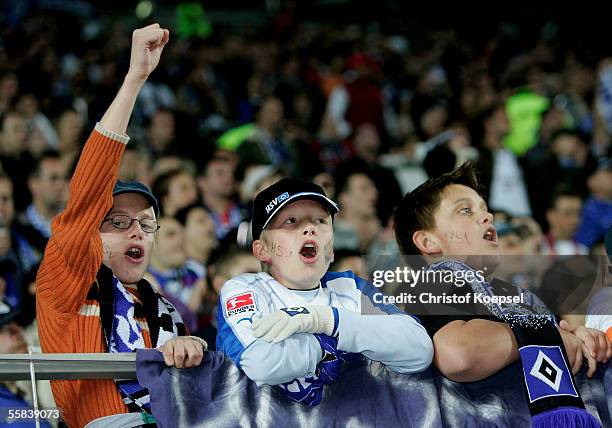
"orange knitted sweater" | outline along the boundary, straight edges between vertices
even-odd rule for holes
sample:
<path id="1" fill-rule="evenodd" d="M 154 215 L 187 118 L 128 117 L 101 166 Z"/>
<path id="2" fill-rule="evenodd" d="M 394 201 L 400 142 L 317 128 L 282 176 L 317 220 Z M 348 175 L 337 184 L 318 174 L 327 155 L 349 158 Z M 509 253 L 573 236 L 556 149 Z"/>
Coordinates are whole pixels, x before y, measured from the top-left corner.
<path id="1" fill-rule="evenodd" d="M 48 243 L 37 277 L 37 313 L 41 346 L 44 353 L 105 353 L 105 347 L 97 302 L 86 299 L 103 259 L 102 243 L 99 232 L 100 223 L 113 204 L 112 191 L 127 138 L 104 130 L 98 124 L 87 141 L 70 184 L 70 197 L 64 212 L 52 221 L 52 235 Z M 128 412 L 113 380 L 72 380 L 68 381 L 52 381 L 53 395 L 65 421 L 71 427 L 82 427 L 92 420 L 100 417 Z M 147 348 L 152 346 L 147 326 L 143 324 L 143 337 Z"/>

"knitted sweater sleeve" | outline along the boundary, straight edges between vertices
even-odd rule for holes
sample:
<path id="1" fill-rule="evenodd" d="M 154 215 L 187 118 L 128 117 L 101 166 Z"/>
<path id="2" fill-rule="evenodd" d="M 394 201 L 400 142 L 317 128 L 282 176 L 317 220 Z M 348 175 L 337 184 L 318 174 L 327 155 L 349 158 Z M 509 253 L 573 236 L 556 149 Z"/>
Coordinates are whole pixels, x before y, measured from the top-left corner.
<path id="1" fill-rule="evenodd" d="M 85 298 L 103 260 L 103 252 L 99 229 L 102 220 L 113 204 L 112 191 L 116 178 L 122 154 L 129 137 L 106 131 L 98 123 L 85 145 L 70 183 L 70 195 L 65 210 L 52 221 L 52 235 L 48 243 L 37 277 L 37 311 L 39 315 L 66 316 L 76 315 Z"/>

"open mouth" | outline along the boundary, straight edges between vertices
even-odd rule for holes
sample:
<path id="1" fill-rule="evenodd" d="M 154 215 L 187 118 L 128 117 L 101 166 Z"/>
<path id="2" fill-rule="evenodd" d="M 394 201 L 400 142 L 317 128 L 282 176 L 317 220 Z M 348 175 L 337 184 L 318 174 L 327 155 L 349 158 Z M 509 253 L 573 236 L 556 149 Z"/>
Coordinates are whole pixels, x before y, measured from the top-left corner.
<path id="1" fill-rule="evenodd" d="M 483 237 L 484 240 L 494 243 L 497 243 L 497 233 L 495 228 L 493 227 L 491 227 L 487 229 Z"/>
<path id="2" fill-rule="evenodd" d="M 144 252 L 142 248 L 134 246 L 135 247 L 131 247 L 126 251 L 125 255 L 129 258 L 134 261 L 139 261 L 143 258 L 144 254 Z"/>
<path id="3" fill-rule="evenodd" d="M 312 241 L 309 241 L 304 244 L 301 249 L 299 253 L 303 261 L 307 263 L 316 261 L 318 250 L 316 243 Z"/>

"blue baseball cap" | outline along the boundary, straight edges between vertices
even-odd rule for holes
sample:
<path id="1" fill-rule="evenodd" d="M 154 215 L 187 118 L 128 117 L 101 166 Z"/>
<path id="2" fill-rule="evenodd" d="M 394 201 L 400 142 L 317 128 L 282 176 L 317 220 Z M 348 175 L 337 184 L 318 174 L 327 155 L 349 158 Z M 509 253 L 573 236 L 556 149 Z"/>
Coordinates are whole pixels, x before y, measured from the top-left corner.
<path id="1" fill-rule="evenodd" d="M 114 187 L 112 195 L 114 196 L 125 193 L 137 193 L 143 195 L 151 204 L 154 209 L 156 217 L 160 216 L 159 215 L 159 204 L 156 198 L 148 187 L 144 184 L 140 182 L 136 181 L 131 181 L 125 182 L 117 180 Z"/>
<path id="2" fill-rule="evenodd" d="M 333 201 L 327 197 L 323 189 L 319 186 L 313 183 L 291 178 L 283 178 L 260 192 L 255 198 L 253 204 L 252 229 L 253 239 L 257 240 L 272 218 L 287 204 L 294 201 L 306 199 L 318 202 L 331 214 L 332 218 L 339 210 L 338 205 Z"/>

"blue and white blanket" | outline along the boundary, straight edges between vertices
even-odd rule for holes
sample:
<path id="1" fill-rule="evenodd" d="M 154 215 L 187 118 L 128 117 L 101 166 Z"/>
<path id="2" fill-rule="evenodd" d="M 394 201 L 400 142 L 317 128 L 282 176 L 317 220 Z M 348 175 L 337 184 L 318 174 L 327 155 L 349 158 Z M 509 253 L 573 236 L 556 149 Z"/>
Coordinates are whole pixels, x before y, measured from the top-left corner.
<path id="1" fill-rule="evenodd" d="M 363 361 L 346 365 L 338 381 L 325 389 L 324 398 L 319 406 L 312 408 L 288 401 L 277 389 L 269 387 L 259 388 L 219 352 L 207 352 L 202 366 L 182 370 L 166 367 L 160 352 L 153 350 L 137 350 L 137 370 L 139 383 L 149 389 L 153 414 L 161 427 L 274 427 L 279 426 L 312 427 L 342 426 L 357 427 L 531 427 L 531 420 L 524 394 L 520 362 L 513 364 L 492 377 L 479 382 L 464 384 L 448 381 L 432 367 L 422 373 L 406 375 L 394 373 L 377 362 Z M 584 369 L 575 377 L 587 409 L 593 415 L 606 427 L 612 427 L 612 363 L 598 369 L 592 379 L 586 378 Z"/>

